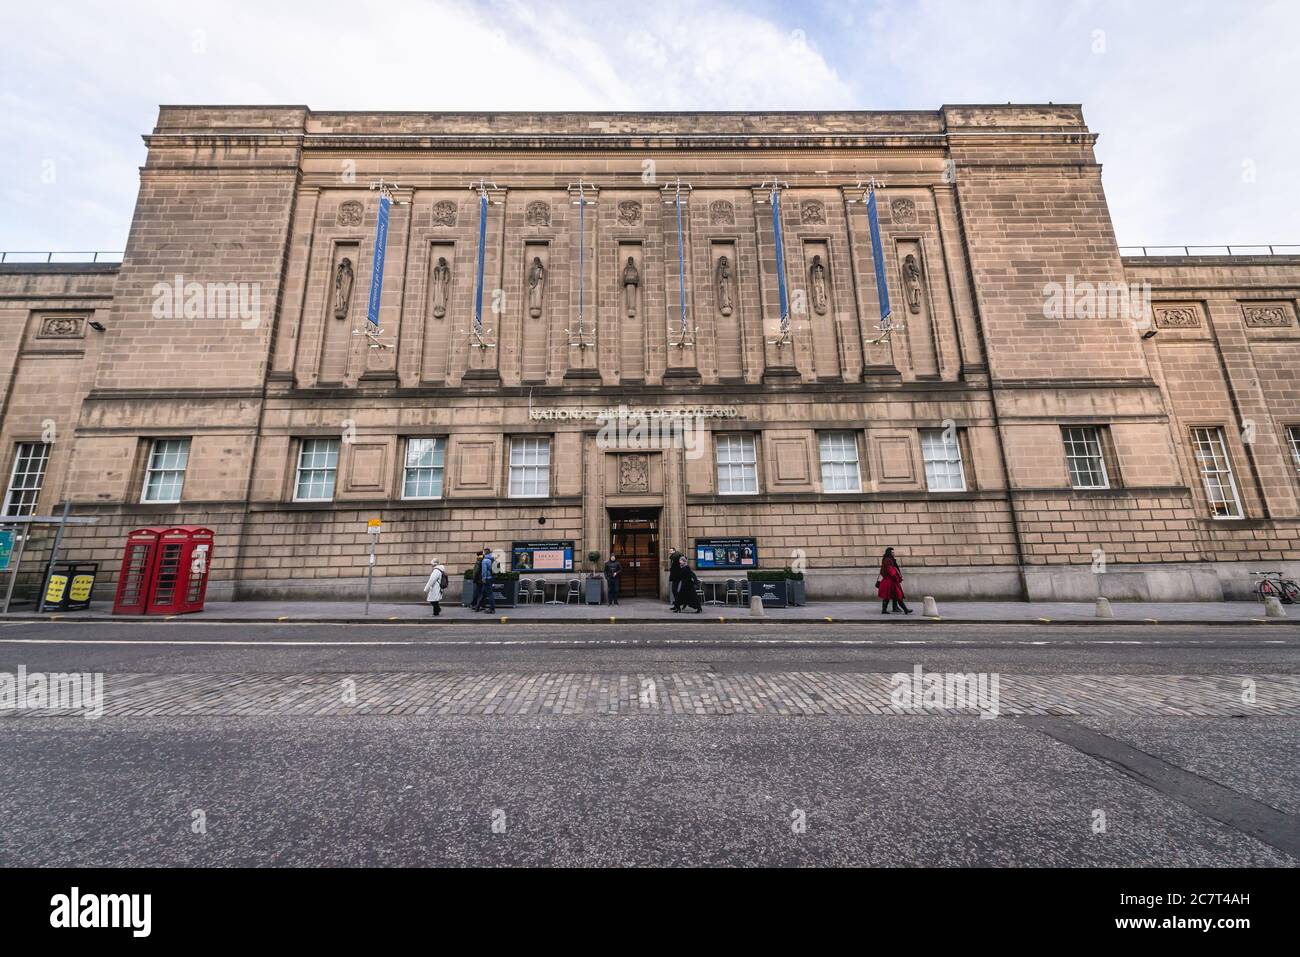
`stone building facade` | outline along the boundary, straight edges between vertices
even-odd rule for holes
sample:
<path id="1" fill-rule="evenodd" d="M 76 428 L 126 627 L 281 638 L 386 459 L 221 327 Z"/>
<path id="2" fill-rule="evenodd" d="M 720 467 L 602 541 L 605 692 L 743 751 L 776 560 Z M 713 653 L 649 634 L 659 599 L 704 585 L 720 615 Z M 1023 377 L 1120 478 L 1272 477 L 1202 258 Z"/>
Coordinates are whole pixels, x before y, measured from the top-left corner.
<path id="1" fill-rule="evenodd" d="M 1300 257 L 1123 257 L 1115 241 L 1090 132 L 1073 106 L 962 106 L 915 112 L 639 114 L 335 113 L 296 107 L 162 107 L 121 264 L 0 265 L 0 364 L 7 509 L 96 517 L 68 532 L 69 555 L 103 562 L 106 598 L 128 529 L 200 524 L 217 532 L 210 597 L 355 597 L 365 586 L 369 518 L 382 518 L 375 593 L 417 598 L 431 556 L 464 568 L 480 546 L 570 539 L 577 553 L 631 552 L 642 593 L 660 591 L 669 549 L 716 537 L 755 538 L 760 568 L 806 567 L 810 597 L 868 597 L 883 547 L 895 546 L 913 591 L 951 597 L 1204 599 L 1247 596 L 1253 568 L 1300 570 Z M 377 334 L 365 335 L 381 181 L 393 185 Z M 882 330 L 865 186 L 874 185 L 893 324 Z M 635 422 L 675 423 L 671 441 L 646 439 Z M 780 201 L 780 257 L 772 212 L 773 186 Z M 781 271 L 789 297 L 788 326 L 781 323 Z M 482 268 L 482 325 L 474 320 Z"/>

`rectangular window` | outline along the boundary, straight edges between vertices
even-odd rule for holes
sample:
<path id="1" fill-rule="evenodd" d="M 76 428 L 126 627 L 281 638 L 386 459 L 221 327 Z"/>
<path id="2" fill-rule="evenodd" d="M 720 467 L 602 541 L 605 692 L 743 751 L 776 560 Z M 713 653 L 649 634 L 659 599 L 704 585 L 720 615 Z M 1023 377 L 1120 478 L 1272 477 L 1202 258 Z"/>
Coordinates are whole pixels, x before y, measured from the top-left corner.
<path id="1" fill-rule="evenodd" d="M 1287 430 L 1289 445 L 1293 463 L 1298 476 L 1300 476 L 1300 426 L 1290 426 Z"/>
<path id="2" fill-rule="evenodd" d="M 403 491 L 403 499 L 440 499 L 443 493 L 445 438 L 430 437 L 426 438 L 411 438 L 407 439 Z"/>
<path id="3" fill-rule="evenodd" d="M 549 437 L 515 437 L 510 441 L 509 497 L 515 498 L 534 497 L 545 497 L 549 495 L 550 441 Z"/>
<path id="4" fill-rule="evenodd" d="M 4 503 L 3 515 L 7 517 L 22 517 L 34 514 L 41 489 L 48 460 L 50 446 L 46 443 L 18 443 L 10 480 Z"/>
<path id="5" fill-rule="evenodd" d="M 756 494 L 758 490 L 755 443 L 753 434 L 725 434 L 716 436 L 716 457 L 718 473 L 718 489 L 720 494 Z"/>
<path id="6" fill-rule="evenodd" d="M 311 438 L 301 440 L 296 475 L 294 501 L 331 501 L 334 495 L 339 453 L 339 440 L 328 438 Z"/>
<path id="7" fill-rule="evenodd" d="M 922 429 L 921 440 L 927 487 L 931 491 L 966 491 L 966 485 L 959 439 L 955 429 Z"/>
<path id="8" fill-rule="evenodd" d="M 1198 427 L 1191 430 L 1193 449 L 1197 465 L 1200 470 L 1212 518 L 1242 518 L 1240 501 L 1226 448 L 1223 429 L 1219 427 Z"/>
<path id="9" fill-rule="evenodd" d="M 142 503 L 180 503 L 185 473 L 187 466 L 191 440 L 186 439 L 157 439 L 152 442 L 143 485 Z"/>
<path id="10" fill-rule="evenodd" d="M 819 434 L 819 439 L 822 486 L 824 492 L 861 492 L 857 437 L 854 432 L 824 432 Z"/>
<path id="11" fill-rule="evenodd" d="M 1109 489 L 1110 481 L 1103 453 L 1103 441 L 1100 427 L 1092 426 L 1061 427 L 1068 469 L 1072 487 L 1076 489 Z"/>

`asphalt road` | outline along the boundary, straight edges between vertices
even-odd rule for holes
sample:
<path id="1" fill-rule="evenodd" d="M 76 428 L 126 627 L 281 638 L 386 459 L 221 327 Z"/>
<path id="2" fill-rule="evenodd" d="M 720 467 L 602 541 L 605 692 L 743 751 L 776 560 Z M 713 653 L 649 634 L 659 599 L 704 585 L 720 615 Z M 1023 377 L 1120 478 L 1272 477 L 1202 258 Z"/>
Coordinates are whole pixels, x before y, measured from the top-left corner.
<path id="1" fill-rule="evenodd" d="M 952 716 L 564 714 L 282 716 L 0 717 L 0 865 L 346 865 L 525 864 L 1297 866 L 1300 858 L 1300 716 L 1170 717 L 1153 700 L 1150 714 L 985 720 Z M 1268 628 L 934 626 L 918 637 L 875 626 L 803 626 L 751 635 L 735 625 L 582 628 L 150 624 L 0 623 L 0 670 L 249 676 L 391 672 L 524 676 L 645 673 L 728 676 L 883 673 L 908 670 L 996 672 L 1024 677 L 1296 675 L 1300 641 Z"/>

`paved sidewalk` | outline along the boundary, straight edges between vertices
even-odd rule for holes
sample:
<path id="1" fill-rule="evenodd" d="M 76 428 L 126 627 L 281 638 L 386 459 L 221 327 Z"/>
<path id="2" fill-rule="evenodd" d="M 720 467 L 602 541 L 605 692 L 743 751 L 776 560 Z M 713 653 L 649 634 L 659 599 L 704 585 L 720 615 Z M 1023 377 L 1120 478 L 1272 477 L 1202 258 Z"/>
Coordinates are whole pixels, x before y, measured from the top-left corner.
<path id="1" fill-rule="evenodd" d="M 921 613 L 921 600 L 914 601 L 914 615 L 881 615 L 875 602 L 812 602 L 803 607 L 769 608 L 763 618 L 754 618 L 747 607 L 706 605 L 701 613 L 673 614 L 664 603 L 650 599 L 628 600 L 615 607 L 579 605 L 532 605 L 499 609 L 495 616 L 444 603 L 442 616 L 435 620 L 424 602 L 372 603 L 367 617 L 363 602 L 273 602 L 267 601 L 209 602 L 203 612 L 173 619 L 216 622 L 276 621 L 468 623 L 534 622 L 641 623 L 659 622 L 674 625 L 722 620 L 761 627 L 772 624 L 808 622 L 923 624 L 928 621 Z M 1097 619 L 1094 603 L 965 602 L 941 602 L 939 619 L 945 623 L 1030 624 L 1036 623 L 1139 624 L 1161 623 L 1206 624 L 1275 623 L 1300 625 L 1300 605 L 1288 607 L 1288 618 L 1266 620 L 1262 606 L 1256 602 L 1182 603 L 1145 603 L 1111 602 L 1114 619 Z M 162 620 L 132 616 L 111 616 L 111 603 L 97 603 L 88 611 L 36 615 L 30 610 L 18 609 L 0 621 L 43 619 L 137 621 Z"/>

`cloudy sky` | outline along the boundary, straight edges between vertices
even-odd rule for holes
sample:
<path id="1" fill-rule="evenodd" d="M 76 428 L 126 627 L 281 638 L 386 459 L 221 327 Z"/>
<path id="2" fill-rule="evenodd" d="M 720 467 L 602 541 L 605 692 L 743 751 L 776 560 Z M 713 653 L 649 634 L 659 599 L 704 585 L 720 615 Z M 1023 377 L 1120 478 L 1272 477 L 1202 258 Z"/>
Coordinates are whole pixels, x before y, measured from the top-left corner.
<path id="1" fill-rule="evenodd" d="M 1300 243 L 1300 132 L 1295 105 L 1300 77 L 1300 3 L 1295 0 L 1120 0 L 909 0 L 804 0 L 613 3 L 444 0 L 259 2 L 10 0 L 4 12 L 5 55 L 0 62 L 0 250 L 121 250 L 125 241 L 145 149 L 139 136 L 153 127 L 158 103 L 305 104 L 317 109 L 455 110 L 932 109 L 945 103 L 1082 102 L 1090 127 L 1101 134 L 1098 151 L 1121 244 Z"/>

